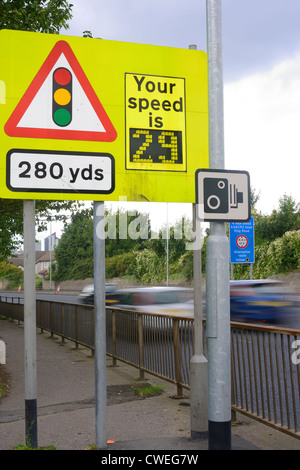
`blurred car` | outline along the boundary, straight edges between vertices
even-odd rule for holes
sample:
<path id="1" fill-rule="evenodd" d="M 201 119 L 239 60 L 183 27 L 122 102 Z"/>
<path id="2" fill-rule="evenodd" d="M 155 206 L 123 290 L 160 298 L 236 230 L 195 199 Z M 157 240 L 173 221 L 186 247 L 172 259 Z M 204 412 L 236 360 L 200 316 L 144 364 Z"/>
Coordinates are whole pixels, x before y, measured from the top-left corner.
<path id="1" fill-rule="evenodd" d="M 289 308 L 293 306 L 293 302 L 288 293 L 285 284 L 279 281 L 273 280 L 242 280 L 238 281 L 230 281 L 230 315 L 232 321 L 255 322 L 278 323 L 286 313 Z"/>
<path id="2" fill-rule="evenodd" d="M 89 284 L 83 288 L 78 298 L 79 302 L 82 303 L 92 305 L 94 304 L 94 284 Z M 106 305 L 113 301 L 113 294 L 117 289 L 117 284 L 107 283 L 105 285 Z"/>
<path id="3" fill-rule="evenodd" d="M 135 288 L 123 289 L 116 291 L 114 296 L 115 300 L 114 306 L 125 309 L 157 314 L 179 316 L 186 315 L 193 316 L 193 289 L 173 287 L 139 287 Z"/>

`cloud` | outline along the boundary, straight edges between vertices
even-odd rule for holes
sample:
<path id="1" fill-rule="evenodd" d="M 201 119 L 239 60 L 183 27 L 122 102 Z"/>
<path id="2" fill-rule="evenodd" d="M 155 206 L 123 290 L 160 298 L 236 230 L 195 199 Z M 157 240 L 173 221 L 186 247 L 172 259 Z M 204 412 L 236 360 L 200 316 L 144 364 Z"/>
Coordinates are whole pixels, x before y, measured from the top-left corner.
<path id="1" fill-rule="evenodd" d="M 268 72 L 253 75 L 243 79 L 224 85 L 225 166 L 229 169 L 235 169 L 246 170 L 250 172 L 251 185 L 256 191 L 261 193 L 258 208 L 264 213 L 270 213 L 273 208 L 278 208 L 278 199 L 286 193 L 293 196 L 298 202 L 300 198 L 299 182 L 300 138 L 300 55 L 294 59 L 282 62 Z"/>
<path id="2" fill-rule="evenodd" d="M 206 49 L 206 31 L 205 0 L 187 0 L 183 2 L 179 0 L 154 0 L 147 2 L 132 0 L 112 0 L 108 2 L 96 0 L 73 0 L 73 18 L 70 23 L 69 34 L 81 36 L 83 30 L 90 30 L 95 38 L 99 37 L 104 39 L 135 43 L 187 48 L 191 44 L 197 44 L 200 50 Z"/>

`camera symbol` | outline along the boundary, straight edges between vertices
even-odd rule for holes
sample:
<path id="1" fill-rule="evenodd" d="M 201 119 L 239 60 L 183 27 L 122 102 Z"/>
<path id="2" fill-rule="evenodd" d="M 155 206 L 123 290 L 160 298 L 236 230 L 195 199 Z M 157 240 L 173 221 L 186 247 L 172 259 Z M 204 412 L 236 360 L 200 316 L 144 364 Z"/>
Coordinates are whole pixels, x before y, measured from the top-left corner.
<path id="1" fill-rule="evenodd" d="M 239 204 L 243 202 L 243 193 L 238 191 L 235 184 L 228 184 L 228 178 L 204 178 L 203 182 L 204 186 L 204 209 L 205 213 L 228 213 L 229 208 L 237 208 Z"/>

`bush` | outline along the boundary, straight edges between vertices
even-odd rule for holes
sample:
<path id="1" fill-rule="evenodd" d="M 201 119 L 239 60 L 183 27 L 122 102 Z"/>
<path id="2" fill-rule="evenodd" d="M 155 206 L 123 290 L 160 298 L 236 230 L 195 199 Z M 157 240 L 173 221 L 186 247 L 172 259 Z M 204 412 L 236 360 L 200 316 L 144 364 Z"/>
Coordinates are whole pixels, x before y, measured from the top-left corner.
<path id="1" fill-rule="evenodd" d="M 189 280 L 193 279 L 193 252 L 194 251 L 190 250 L 184 253 L 180 258 L 177 264 L 177 272 L 181 274 L 183 279 Z"/>
<path id="2" fill-rule="evenodd" d="M 73 266 L 70 271 L 69 275 L 69 279 L 77 280 L 81 279 L 92 278 L 94 277 L 94 262 L 93 257 L 88 257 L 84 259 L 79 259 Z M 56 279 L 57 275 L 55 275 Z"/>
<path id="3" fill-rule="evenodd" d="M 255 248 L 255 262 L 253 266 L 253 278 L 257 279 L 262 278 L 267 278 L 273 275 L 283 274 L 300 269 L 300 230 L 287 232 L 281 237 L 276 239 L 272 242 L 259 245 Z M 236 264 L 234 270 L 234 275 L 235 279 L 240 279 L 249 278 L 249 267 L 241 264 Z"/>
<path id="4" fill-rule="evenodd" d="M 266 254 L 267 256 L 267 265 L 269 270 L 274 274 L 286 273 L 295 270 L 300 269 L 300 230 L 296 231 L 290 231 L 285 233 L 282 237 L 275 240 L 270 244 Z"/>
<path id="5" fill-rule="evenodd" d="M 159 282 L 166 278 L 166 257 L 160 257 L 153 251 L 148 249 L 144 249 L 144 250 L 136 254 L 136 276 L 139 281 L 144 284 L 148 284 L 155 283 Z"/>
<path id="6" fill-rule="evenodd" d="M 9 285 L 8 283 L 7 288 L 11 289 L 18 288 L 20 284 L 21 286 L 23 283 L 23 271 L 22 269 L 17 267 L 12 264 L 5 261 L 4 261 L 0 263 L 0 279 L 5 279 L 9 280 Z"/>
<path id="7" fill-rule="evenodd" d="M 111 257 L 105 258 L 105 262 L 106 278 L 120 277 L 124 277 L 123 276 L 135 274 L 136 266 L 136 252 L 131 252 L 129 253 L 124 253 Z"/>

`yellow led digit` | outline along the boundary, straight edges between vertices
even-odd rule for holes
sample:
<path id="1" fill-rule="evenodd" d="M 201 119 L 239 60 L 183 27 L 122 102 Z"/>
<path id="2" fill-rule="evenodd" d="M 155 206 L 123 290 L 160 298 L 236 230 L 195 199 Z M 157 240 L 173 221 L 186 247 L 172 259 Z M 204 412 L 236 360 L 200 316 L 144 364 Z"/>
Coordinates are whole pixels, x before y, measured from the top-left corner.
<path id="1" fill-rule="evenodd" d="M 139 167 L 147 169 L 147 165 L 150 163 L 152 164 L 150 169 L 161 168 L 164 164 L 168 166 L 173 165 L 181 165 L 183 162 L 182 139 L 182 133 L 179 131 L 165 131 L 149 129 L 140 129 L 132 128 L 130 131 L 130 162 L 135 163 L 139 169 Z"/>

